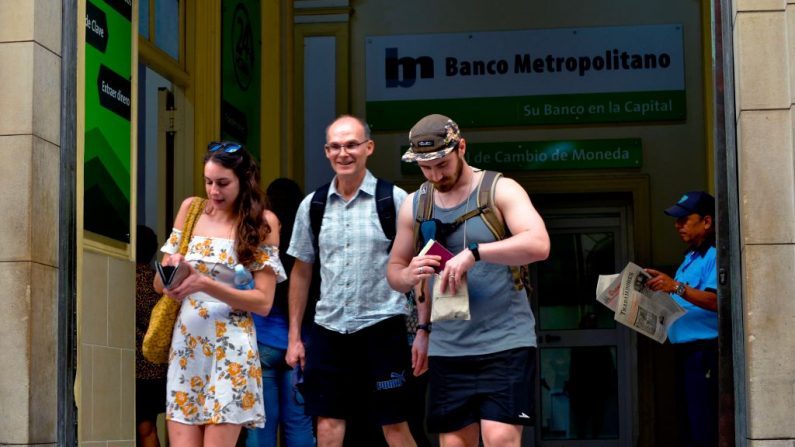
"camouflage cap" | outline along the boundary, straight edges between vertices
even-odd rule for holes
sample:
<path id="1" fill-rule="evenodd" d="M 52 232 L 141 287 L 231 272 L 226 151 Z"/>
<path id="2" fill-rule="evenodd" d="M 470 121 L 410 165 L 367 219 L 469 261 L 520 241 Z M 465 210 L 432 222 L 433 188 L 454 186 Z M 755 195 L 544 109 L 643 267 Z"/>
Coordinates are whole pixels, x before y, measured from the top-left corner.
<path id="1" fill-rule="evenodd" d="M 461 138 L 460 132 L 456 123 L 451 119 L 445 116 L 437 114 L 433 114 L 424 117 L 413 126 L 409 133 L 410 147 L 402 156 L 402 161 L 407 162 L 427 161 L 442 158 L 456 148 Z"/>

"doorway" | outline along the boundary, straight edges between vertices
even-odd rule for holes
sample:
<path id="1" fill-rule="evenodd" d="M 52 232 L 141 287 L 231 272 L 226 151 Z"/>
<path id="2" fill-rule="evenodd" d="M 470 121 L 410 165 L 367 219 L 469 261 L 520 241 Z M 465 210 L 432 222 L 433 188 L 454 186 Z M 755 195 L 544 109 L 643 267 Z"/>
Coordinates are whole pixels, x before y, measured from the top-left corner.
<path id="1" fill-rule="evenodd" d="M 628 205 L 567 208 L 539 208 L 548 229 L 552 247 L 548 260 L 535 265 L 534 313 L 537 317 L 538 349 L 538 378 L 535 439 L 537 446 L 552 447 L 604 446 L 619 447 L 634 445 L 637 437 L 635 356 L 634 337 L 630 330 L 614 321 L 612 312 L 594 299 L 598 275 L 616 273 L 632 258 L 631 215 Z"/>
<path id="2" fill-rule="evenodd" d="M 137 224 L 147 226 L 155 232 L 159 249 L 169 235 L 182 199 L 189 196 L 193 179 L 193 161 L 186 125 L 187 108 L 183 89 L 147 65 L 139 64 L 139 96 L 137 172 L 136 184 L 137 192 Z M 156 424 L 160 445 L 168 447 L 168 439 L 166 434 L 165 413 L 160 413 Z M 136 336 L 138 345 L 146 329 L 146 322 L 138 319 L 136 323 Z M 161 254 L 158 250 L 152 260 L 159 259 Z M 140 358 L 136 358 L 136 368 L 139 367 Z M 160 377 L 145 376 L 146 380 Z"/>
<path id="3" fill-rule="evenodd" d="M 185 125 L 190 119 L 183 89 L 146 65 L 141 64 L 139 68 L 139 84 L 138 171 L 137 178 L 138 198 L 137 209 L 138 223 L 154 229 L 161 243 L 170 233 L 174 218 L 182 200 L 191 195 L 192 191 L 194 163 L 191 148 L 192 139 Z"/>

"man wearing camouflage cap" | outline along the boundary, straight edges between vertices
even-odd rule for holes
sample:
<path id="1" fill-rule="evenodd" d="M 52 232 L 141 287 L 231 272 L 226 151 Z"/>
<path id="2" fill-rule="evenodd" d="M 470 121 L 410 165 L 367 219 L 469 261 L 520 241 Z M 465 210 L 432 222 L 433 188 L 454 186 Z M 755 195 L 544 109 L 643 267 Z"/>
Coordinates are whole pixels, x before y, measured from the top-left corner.
<path id="1" fill-rule="evenodd" d="M 545 225 L 523 188 L 512 179 L 499 177 L 493 189 L 495 210 L 510 236 L 498 241 L 481 217 L 469 218 L 455 228 L 435 238 L 456 255 L 448 260 L 440 276 L 434 275 L 434 267 L 441 265 L 439 256 L 417 256 L 414 234 L 417 208 L 423 194 L 432 202 L 432 218 L 416 224 L 421 225 L 436 218 L 441 226 L 476 208 L 478 185 L 486 172 L 469 166 L 465 159 L 466 142 L 454 120 L 441 115 L 429 115 L 420 120 L 409 132 L 410 148 L 401 159 L 406 162 L 416 162 L 432 187 L 425 186 L 408 196 L 399 210 L 397 233 L 387 269 L 388 281 L 395 290 L 406 292 L 425 280 L 440 281 L 441 290 L 458 289 L 465 281 L 468 287 L 470 320 L 435 321 L 428 337 L 429 387 L 428 431 L 440 434 L 440 445 L 477 446 L 481 435 L 485 445 L 520 446 L 523 426 L 533 425 L 536 339 L 534 318 L 525 291 L 516 287 L 508 265 L 521 265 L 544 260 L 548 256 L 550 244 Z M 428 299 L 419 306 L 428 306 Z"/>

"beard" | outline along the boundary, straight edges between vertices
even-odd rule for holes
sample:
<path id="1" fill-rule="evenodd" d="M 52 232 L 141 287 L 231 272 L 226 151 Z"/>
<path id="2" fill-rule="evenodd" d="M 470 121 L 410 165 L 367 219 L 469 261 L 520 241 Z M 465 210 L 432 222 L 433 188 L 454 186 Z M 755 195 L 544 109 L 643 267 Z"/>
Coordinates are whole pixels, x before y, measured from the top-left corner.
<path id="1" fill-rule="evenodd" d="M 456 158 L 457 165 L 455 170 L 452 176 L 448 177 L 444 177 L 440 180 L 436 182 L 431 182 L 435 188 L 437 190 L 441 192 L 450 192 L 457 183 L 461 176 L 463 169 L 463 164 L 460 159 Z"/>

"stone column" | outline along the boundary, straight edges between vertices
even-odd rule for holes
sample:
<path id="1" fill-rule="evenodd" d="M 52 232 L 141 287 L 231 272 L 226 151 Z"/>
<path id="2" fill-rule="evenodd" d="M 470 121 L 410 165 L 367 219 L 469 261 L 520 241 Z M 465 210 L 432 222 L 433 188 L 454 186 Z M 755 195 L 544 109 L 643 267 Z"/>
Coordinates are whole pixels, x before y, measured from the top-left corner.
<path id="1" fill-rule="evenodd" d="M 783 0 L 773 1 L 735 1 L 734 30 L 734 48 L 736 83 L 737 134 L 741 240 L 743 283 L 747 400 L 736 404 L 746 406 L 747 421 L 736 421 L 747 426 L 748 446 L 775 446 L 792 445 L 795 435 L 795 360 L 792 353 L 795 336 L 792 329 L 795 324 L 795 301 L 792 296 L 795 283 L 795 169 L 793 157 L 793 83 L 795 79 L 795 4 Z"/>
<path id="2" fill-rule="evenodd" d="M 56 372 L 58 206 L 60 97 L 61 2 L 46 0 L 0 0 L 0 191 L 0 328 L 0 406 L 3 410 L 0 419 L 0 444 L 29 445 L 56 443 Z"/>

